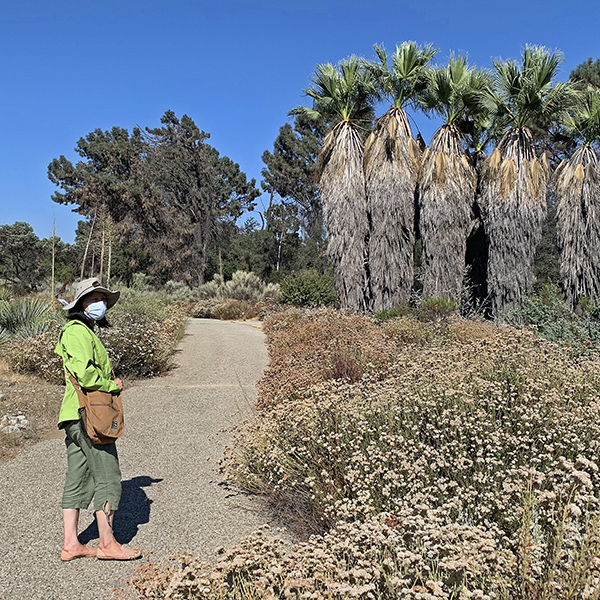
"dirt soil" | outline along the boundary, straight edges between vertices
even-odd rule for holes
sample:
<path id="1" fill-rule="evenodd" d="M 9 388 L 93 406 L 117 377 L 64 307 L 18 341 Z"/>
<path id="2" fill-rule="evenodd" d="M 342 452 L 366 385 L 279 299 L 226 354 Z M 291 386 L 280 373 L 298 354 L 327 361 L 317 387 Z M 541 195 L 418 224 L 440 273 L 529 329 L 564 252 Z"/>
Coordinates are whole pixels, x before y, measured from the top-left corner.
<path id="1" fill-rule="evenodd" d="M 4 363 L 0 360 L 0 419 L 6 415 L 13 416 L 24 414 L 29 422 L 29 429 L 11 433 L 0 432 L 0 463 L 13 458 L 22 449 L 41 440 L 63 437 L 63 432 L 59 431 L 56 426 L 58 414 L 64 391 L 64 386 L 49 383 L 31 375 L 19 375 L 12 373 Z"/>

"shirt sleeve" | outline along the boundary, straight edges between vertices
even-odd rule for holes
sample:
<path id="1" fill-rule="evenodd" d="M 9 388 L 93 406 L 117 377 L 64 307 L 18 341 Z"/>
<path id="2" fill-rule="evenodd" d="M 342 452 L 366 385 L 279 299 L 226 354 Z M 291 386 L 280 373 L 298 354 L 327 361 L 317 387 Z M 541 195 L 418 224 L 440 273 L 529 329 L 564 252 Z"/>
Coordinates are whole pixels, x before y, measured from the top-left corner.
<path id="1" fill-rule="evenodd" d="M 94 345 L 91 336 L 81 327 L 71 327 L 64 332 L 62 339 L 63 347 L 65 351 L 64 360 L 64 366 L 69 372 L 73 374 L 81 387 L 88 390 L 111 392 L 115 392 L 119 391 L 118 385 L 111 379 L 106 377 L 101 368 L 94 363 Z"/>

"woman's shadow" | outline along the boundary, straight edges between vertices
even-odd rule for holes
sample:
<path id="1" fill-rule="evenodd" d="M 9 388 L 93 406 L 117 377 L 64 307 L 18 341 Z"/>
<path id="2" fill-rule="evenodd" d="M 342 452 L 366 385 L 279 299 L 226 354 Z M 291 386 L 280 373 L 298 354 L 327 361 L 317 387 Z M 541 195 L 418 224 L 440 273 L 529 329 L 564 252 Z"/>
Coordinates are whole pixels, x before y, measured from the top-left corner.
<path id="1" fill-rule="evenodd" d="M 149 522 L 150 514 L 150 506 L 152 502 L 147 496 L 143 488 L 162 481 L 162 479 L 155 479 L 148 476 L 139 476 L 122 482 L 122 493 L 119 508 L 116 512 L 113 527 L 116 538 L 122 543 L 130 543 L 137 534 L 139 526 Z M 98 538 L 98 530 L 95 518 L 90 525 L 79 535 L 80 542 L 85 545 L 90 541 Z"/>

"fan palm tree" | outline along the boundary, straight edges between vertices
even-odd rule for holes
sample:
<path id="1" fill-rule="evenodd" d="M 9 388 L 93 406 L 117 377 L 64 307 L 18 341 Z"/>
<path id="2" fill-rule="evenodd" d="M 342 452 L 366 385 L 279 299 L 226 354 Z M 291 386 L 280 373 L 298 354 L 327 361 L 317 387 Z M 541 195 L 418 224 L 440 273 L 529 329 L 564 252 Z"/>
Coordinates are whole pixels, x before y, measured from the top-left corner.
<path id="1" fill-rule="evenodd" d="M 496 112 L 506 132 L 483 166 L 480 203 L 488 245 L 488 289 L 494 315 L 500 316 L 512 307 L 518 306 L 531 289 L 533 277 L 533 264 L 536 247 L 541 237 L 543 222 L 547 213 L 546 195 L 550 169 L 546 156 L 537 157 L 531 128 L 537 121 L 547 123 L 558 117 L 570 96 L 571 86 L 565 83 L 553 83 L 562 59 L 562 54 L 542 47 L 526 46 L 520 64 L 515 61 L 494 61 L 497 101 Z"/>
<path id="2" fill-rule="evenodd" d="M 600 90 L 591 87 L 586 90 L 564 123 L 566 130 L 581 143 L 567 162 L 560 163 L 554 177 L 554 190 L 557 202 L 557 235 L 560 251 L 560 271 L 563 287 L 567 299 L 574 308 L 584 295 L 597 300 L 600 296 L 600 169 L 597 152 L 592 146 L 600 141 Z"/>
<path id="3" fill-rule="evenodd" d="M 474 133 L 489 113 L 489 106 L 485 103 L 492 89 L 492 80 L 490 72 L 467 65 L 466 57 L 451 57 L 447 66 L 434 68 L 431 72 L 423 102 L 426 110 L 436 113 L 444 119 L 443 125 L 435 132 L 429 145 L 424 154 L 419 181 L 419 223 L 423 252 L 423 295 L 427 297 L 442 297 L 460 301 L 465 270 L 467 240 L 474 218 L 473 211 L 477 180 L 477 173 L 467 153 L 463 132 L 468 129 Z"/>
<path id="4" fill-rule="evenodd" d="M 406 42 L 397 47 L 389 63 L 384 47 L 374 46 L 379 62 L 365 64 L 381 97 L 387 99 L 391 105 L 385 114 L 378 119 L 373 130 L 366 143 L 364 160 L 367 195 L 367 203 L 371 225 L 368 250 L 373 306 L 374 310 L 388 309 L 408 299 L 414 278 L 414 244 L 415 192 L 421 152 L 413 137 L 405 109 L 409 106 L 416 106 L 416 99 L 426 86 L 428 65 L 437 51 L 430 45 L 420 47 L 414 42 Z"/>
<path id="5" fill-rule="evenodd" d="M 289 114 L 303 114 L 314 117 L 322 116 L 334 125 L 331 131 L 324 139 L 317 162 L 317 170 L 325 223 L 328 233 L 328 256 L 334 270 L 335 284 L 342 307 L 362 311 L 368 308 L 370 295 L 366 264 L 366 241 L 369 233 L 363 165 L 364 131 L 372 122 L 375 91 L 360 59 L 353 56 L 335 66 L 329 63 L 318 65 L 310 88 L 304 91 L 313 101 L 313 108 L 299 107 L 292 110 Z"/>

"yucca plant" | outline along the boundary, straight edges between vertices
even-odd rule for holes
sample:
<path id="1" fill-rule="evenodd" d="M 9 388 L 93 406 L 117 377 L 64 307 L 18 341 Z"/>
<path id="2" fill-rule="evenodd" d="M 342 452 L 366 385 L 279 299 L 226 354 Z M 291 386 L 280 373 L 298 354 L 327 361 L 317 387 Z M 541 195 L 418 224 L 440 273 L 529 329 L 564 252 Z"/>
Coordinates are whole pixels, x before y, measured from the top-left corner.
<path id="1" fill-rule="evenodd" d="M 34 337 L 46 331 L 49 319 L 53 316 L 54 308 L 51 303 L 41 298 L 33 297 L 24 297 L 0 301 L 0 343 L 5 342 L 11 339 L 18 339 Z"/>
<path id="2" fill-rule="evenodd" d="M 507 310 L 519 306 L 531 289 L 533 280 L 533 264 L 536 248 L 541 236 L 543 223 L 547 213 L 546 197 L 550 168 L 545 155 L 537 157 L 531 127 L 537 122 L 549 123 L 558 119 L 572 97 L 572 87 L 567 83 L 553 83 L 563 58 L 561 53 L 550 51 L 544 47 L 526 46 L 520 64 L 515 61 L 494 61 L 497 100 L 496 113 L 506 132 L 492 153 L 486 160 L 482 171 L 480 204 L 488 243 L 488 262 L 487 281 L 493 313 L 501 317 Z"/>
<path id="3" fill-rule="evenodd" d="M 489 72 L 468 65 L 466 57 L 451 57 L 447 66 L 437 67 L 431 71 L 423 103 L 426 110 L 442 117 L 445 122 L 434 134 L 430 143 L 424 154 L 419 179 L 419 227 L 422 241 L 423 257 L 423 295 L 460 301 L 465 269 L 467 239 L 474 219 L 473 212 L 477 180 L 476 171 L 467 153 L 463 132 L 470 123 L 480 125 L 490 112 L 488 101 L 492 88 L 492 78 Z"/>
<path id="4" fill-rule="evenodd" d="M 335 66 L 329 63 L 318 65 L 310 88 L 304 91 L 313 101 L 313 108 L 301 107 L 292 110 L 289 114 L 303 114 L 314 117 L 320 116 L 334 124 L 332 131 L 325 137 L 317 162 L 317 169 L 325 223 L 328 233 L 328 256 L 334 271 L 335 283 L 342 307 L 362 311 L 366 310 L 370 303 L 370 292 L 366 266 L 367 252 L 366 241 L 369 233 L 363 165 L 363 146 L 364 132 L 371 126 L 373 115 L 373 104 L 376 96 L 374 88 L 361 60 L 353 56 Z"/>
<path id="5" fill-rule="evenodd" d="M 594 147 L 600 140 L 600 90 L 591 87 L 582 93 L 580 98 L 564 121 L 564 126 L 567 132 L 580 143 L 570 159 L 560 164 L 554 176 L 554 191 L 557 202 L 557 235 L 560 251 L 560 272 L 563 288 L 567 300 L 574 308 L 584 296 L 597 301 L 600 295 L 600 169 L 597 152 Z"/>
<path id="6" fill-rule="evenodd" d="M 373 130 L 366 142 L 364 159 L 368 210 L 370 215 L 371 227 L 368 252 L 372 294 L 372 308 L 376 311 L 392 308 L 409 299 L 414 277 L 414 243 L 415 194 L 421 155 L 420 147 L 413 139 L 406 108 L 418 106 L 417 98 L 426 88 L 428 65 L 438 50 L 429 45 L 421 47 L 414 42 L 406 42 L 396 47 L 389 60 L 385 49 L 379 45 L 374 47 L 379 62 L 364 63 L 381 97 L 390 102 L 390 107 L 376 122 Z"/>

